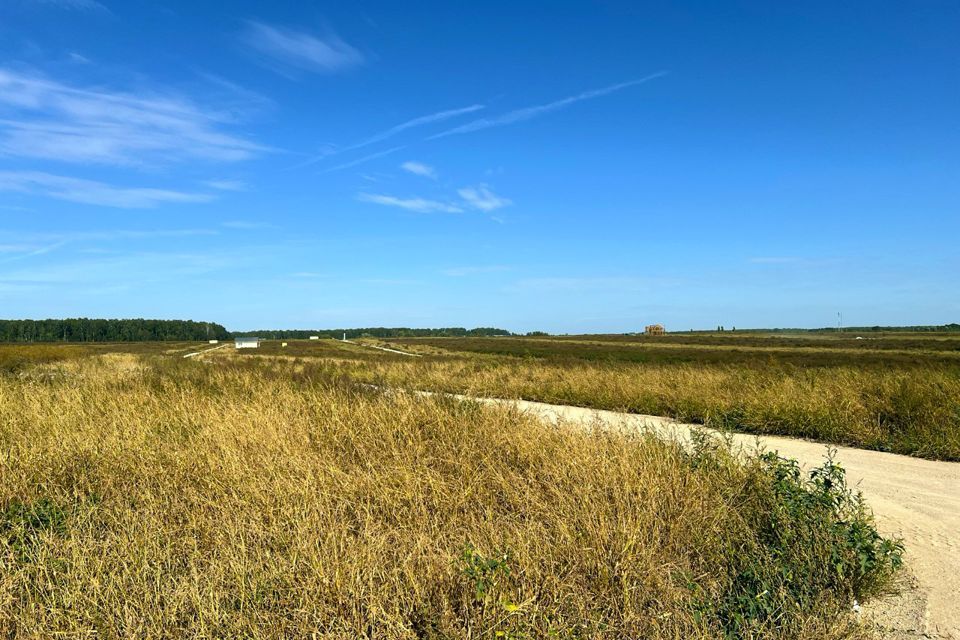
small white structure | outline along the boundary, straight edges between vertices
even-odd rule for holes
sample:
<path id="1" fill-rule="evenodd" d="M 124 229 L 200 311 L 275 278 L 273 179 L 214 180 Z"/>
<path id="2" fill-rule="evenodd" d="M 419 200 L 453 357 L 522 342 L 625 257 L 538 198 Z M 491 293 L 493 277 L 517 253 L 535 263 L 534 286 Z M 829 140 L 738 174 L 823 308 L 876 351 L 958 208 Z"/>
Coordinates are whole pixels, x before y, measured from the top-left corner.
<path id="1" fill-rule="evenodd" d="M 286 342 L 282 342 L 281 345 L 281 347 L 287 347 L 288 345 L 288 343 Z"/>
<path id="2" fill-rule="evenodd" d="M 220 340 L 212 339 L 207 341 L 210 344 L 218 344 Z"/>
<path id="3" fill-rule="evenodd" d="M 308 339 L 313 340 L 319 340 L 319 336 L 313 335 L 308 337 L 310 338 Z"/>
<path id="4" fill-rule="evenodd" d="M 235 349 L 254 348 L 259 348 L 261 340 L 259 337 L 240 337 L 235 339 Z"/>

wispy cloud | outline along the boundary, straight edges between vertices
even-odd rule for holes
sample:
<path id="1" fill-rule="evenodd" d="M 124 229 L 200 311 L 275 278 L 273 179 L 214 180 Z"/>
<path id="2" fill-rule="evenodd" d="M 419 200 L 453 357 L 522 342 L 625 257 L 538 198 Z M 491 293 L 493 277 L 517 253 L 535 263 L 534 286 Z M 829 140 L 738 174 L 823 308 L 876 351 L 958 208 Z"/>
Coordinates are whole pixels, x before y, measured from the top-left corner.
<path id="1" fill-rule="evenodd" d="M 464 210 L 457 205 L 450 203 L 420 198 L 409 198 L 405 199 L 387 195 L 361 193 L 357 197 L 358 200 L 381 205 L 396 207 L 411 211 L 422 213 L 440 212 L 453 213 L 459 213 Z"/>
<path id="2" fill-rule="evenodd" d="M 260 93 L 222 76 L 202 69 L 195 69 L 196 76 L 205 82 L 204 93 L 217 107 L 218 112 L 228 114 L 225 119 L 236 121 L 241 121 L 260 114 L 266 111 L 274 110 L 277 106 L 274 100 Z"/>
<path id="3" fill-rule="evenodd" d="M 57 199 L 87 204 L 129 209 L 138 208 L 151 208 L 163 203 L 194 203 L 207 202 L 214 199 L 212 195 L 153 188 L 131 188 L 114 186 L 99 182 L 32 171 L 0 171 L 0 191 L 7 191 L 41 195 Z"/>
<path id="4" fill-rule="evenodd" d="M 364 193 L 358 194 L 357 200 L 387 206 L 392 206 L 423 213 L 430 212 L 438 212 L 459 213 L 469 209 L 490 212 L 508 205 L 513 204 L 511 200 L 499 196 L 492 192 L 487 185 L 482 184 L 476 187 L 466 187 L 458 190 L 457 193 L 461 199 L 461 202 L 444 201 L 417 197 L 413 198 L 400 198 L 388 195 Z"/>
<path id="5" fill-rule="evenodd" d="M 0 285 L 53 288 L 67 284 L 101 287 L 116 287 L 129 284 L 140 287 L 148 283 L 180 280 L 186 277 L 194 277 L 224 269 L 236 263 L 239 258 L 229 254 L 172 252 L 168 253 L 148 252 L 132 252 L 122 255 L 67 260 L 59 263 L 40 266 L 32 265 L 28 268 L 20 267 L 13 270 L 0 270 Z"/>
<path id="6" fill-rule="evenodd" d="M 125 165 L 163 164 L 190 159 L 213 161 L 237 161 L 249 158 L 267 148 L 223 130 L 234 118 L 212 109 L 204 109 L 181 97 L 129 93 L 75 87 L 43 77 L 0 68 L 0 154 L 68 162 Z"/>
<path id="7" fill-rule="evenodd" d="M 576 103 L 608 95 L 627 88 L 645 83 L 668 74 L 665 70 L 639 79 L 612 85 L 598 89 L 587 91 L 552 102 L 519 109 L 494 117 L 478 119 L 431 136 L 426 139 L 434 139 L 452 135 L 463 134 L 511 124 L 532 119 L 551 112 L 559 110 Z"/>
<path id="8" fill-rule="evenodd" d="M 324 145 L 322 152 L 297 165 L 296 168 L 313 164 L 331 156 L 362 148 L 375 143 L 384 141 L 406 130 L 446 120 L 477 111 L 483 109 L 485 105 L 475 104 L 466 107 L 440 111 L 408 120 L 371 136 L 355 144 L 340 148 L 330 145 Z M 367 158 L 374 158 L 380 156 L 374 155 Z"/>
<path id="9" fill-rule="evenodd" d="M 491 191 L 487 185 L 482 184 L 476 187 L 466 187 L 458 190 L 458 195 L 472 208 L 480 210 L 485 212 L 489 212 L 512 204 L 511 200 L 498 196 Z"/>
<path id="10" fill-rule="evenodd" d="M 345 150 L 353 149 L 385 140 L 407 130 L 418 127 L 446 120 L 477 111 L 485 108 L 485 106 L 480 104 L 476 104 L 465 107 L 441 111 L 411 119 L 374 135 L 356 144 L 346 148 Z"/>
<path id="11" fill-rule="evenodd" d="M 34 245 L 0 245 L 0 253 L 14 254 L 13 255 L 0 259 L 0 263 L 6 263 L 26 259 L 40 255 L 46 254 L 56 250 L 67 244 L 67 241 L 60 241 L 40 246 Z"/>
<path id="12" fill-rule="evenodd" d="M 77 10 L 91 11 L 110 12 L 106 6 L 95 0 L 33 0 L 34 3 L 40 4 L 54 6 L 66 9 Z"/>
<path id="13" fill-rule="evenodd" d="M 34 248 L 30 245 L 22 244 L 0 244 L 0 253 L 24 253 L 32 250 Z"/>
<path id="14" fill-rule="evenodd" d="M 0 265 L 21 261 L 48 254 L 68 246 L 89 242 L 122 242 L 124 247 L 128 247 L 131 241 L 146 240 L 161 238 L 181 238 L 191 236 L 215 235 L 216 231 L 200 229 L 164 229 L 159 230 L 116 230 L 52 233 L 26 233 L 0 230 Z M 80 254 L 112 255 L 124 252 L 100 247 L 86 247 L 76 250 Z"/>
<path id="15" fill-rule="evenodd" d="M 323 173 L 333 172 L 360 165 L 367 162 L 396 152 L 404 148 L 403 146 L 398 146 L 382 151 L 367 155 L 357 159 L 330 167 L 324 170 Z"/>
<path id="16" fill-rule="evenodd" d="M 426 177 L 432 179 L 437 179 L 437 174 L 434 168 L 426 164 L 415 161 L 407 161 L 400 165 L 401 169 L 418 176 Z"/>
<path id="17" fill-rule="evenodd" d="M 42 244 L 62 244 L 86 241 L 120 241 L 175 237 L 202 236 L 217 235 L 217 231 L 209 229 L 153 229 L 147 230 L 114 229 L 95 231 L 75 231 L 55 233 L 36 233 L 0 230 L 0 240 L 10 246 L 27 246 L 34 248 Z"/>
<path id="18" fill-rule="evenodd" d="M 362 53 L 342 40 L 333 33 L 320 37 L 304 32 L 254 21 L 249 21 L 242 37 L 245 43 L 258 52 L 266 56 L 272 61 L 287 67 L 306 71 L 327 73 L 340 71 L 362 64 L 365 59 Z"/>
<path id="19" fill-rule="evenodd" d="M 239 180 L 222 179 L 220 180 L 208 180 L 203 182 L 207 187 L 222 191 L 244 191 L 248 188 L 244 182 Z"/>

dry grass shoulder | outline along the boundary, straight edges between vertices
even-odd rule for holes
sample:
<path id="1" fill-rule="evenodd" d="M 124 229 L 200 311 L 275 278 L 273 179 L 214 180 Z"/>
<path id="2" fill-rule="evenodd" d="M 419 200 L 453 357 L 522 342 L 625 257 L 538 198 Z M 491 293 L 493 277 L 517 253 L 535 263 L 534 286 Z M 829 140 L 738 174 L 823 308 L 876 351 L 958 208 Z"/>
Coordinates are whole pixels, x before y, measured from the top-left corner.
<path id="1" fill-rule="evenodd" d="M 177 359 L 144 361 L 128 355 L 81 360 L 62 377 L 0 377 L 0 628 L 3 637 L 157 637 L 580 638 L 842 638 L 862 635 L 849 613 L 852 602 L 883 591 L 900 559 L 897 545 L 878 536 L 863 505 L 845 490 L 841 471 L 829 463 L 808 478 L 796 466 L 768 455 L 737 459 L 721 444 L 703 440 L 692 452 L 653 436 L 549 427 L 521 413 L 471 404 L 365 391 L 287 362 L 244 361 L 211 365 Z"/>
<path id="2" fill-rule="evenodd" d="M 760 361 L 751 366 L 717 364 L 649 364 L 578 362 L 555 362 L 499 356 L 474 356 L 412 361 L 331 364 L 315 360 L 314 367 L 366 382 L 389 386 L 528 400 L 644 414 L 667 416 L 716 428 L 762 434 L 779 434 L 943 460 L 960 460 L 960 368 L 940 365 L 915 366 L 910 368 L 845 366 L 804 368 Z"/>

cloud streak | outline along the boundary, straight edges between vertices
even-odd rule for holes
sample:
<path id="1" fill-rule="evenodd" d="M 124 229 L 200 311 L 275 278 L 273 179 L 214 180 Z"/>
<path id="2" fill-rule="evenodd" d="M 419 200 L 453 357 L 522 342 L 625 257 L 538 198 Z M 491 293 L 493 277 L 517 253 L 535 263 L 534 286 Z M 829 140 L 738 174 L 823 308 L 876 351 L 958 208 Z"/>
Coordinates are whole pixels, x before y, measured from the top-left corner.
<path id="1" fill-rule="evenodd" d="M 446 120 L 478 111 L 486 107 L 480 104 L 475 104 L 466 107 L 441 111 L 411 119 L 372 136 L 356 144 L 342 150 L 342 151 L 351 150 L 385 140 L 407 130 L 418 127 Z"/>
<path id="2" fill-rule="evenodd" d="M 50 5 L 66 9 L 86 11 L 96 11 L 109 13 L 109 9 L 106 6 L 95 0 L 33 0 L 39 4 Z"/>
<path id="3" fill-rule="evenodd" d="M 292 168 L 299 168 L 313 164 L 331 156 L 359 149 L 388 139 L 407 130 L 446 120 L 478 111 L 486 107 L 480 104 L 475 104 L 465 107 L 445 110 L 411 119 L 375 134 L 357 143 L 341 148 L 329 146 L 325 148 L 323 152 L 300 163 Z M 375 154 L 367 157 L 363 160 L 381 157 Z M 354 166 L 354 164 L 348 164 L 345 166 Z"/>
<path id="4" fill-rule="evenodd" d="M 221 191 L 246 191 L 247 185 L 241 180 L 221 179 L 219 180 L 208 180 L 203 182 L 207 187 Z"/>
<path id="5" fill-rule="evenodd" d="M 363 193 L 357 194 L 357 200 L 370 203 L 401 208 L 422 213 L 438 212 L 461 213 L 469 209 L 482 211 L 487 213 L 512 204 L 511 200 L 498 196 L 485 183 L 475 187 L 464 187 L 456 192 L 462 201 L 456 202 L 427 199 L 418 197 L 410 198 L 399 198 L 391 195 Z"/>
<path id="6" fill-rule="evenodd" d="M 358 201 L 388 206 L 396 207 L 415 212 L 422 213 L 444 212 L 445 213 L 459 213 L 464 211 L 460 206 L 450 203 L 420 198 L 409 198 L 405 199 L 387 195 L 362 193 L 357 196 Z"/>
<path id="7" fill-rule="evenodd" d="M 80 88 L 43 77 L 0 68 L 0 154 L 62 162 L 131 165 L 167 164 L 188 159 L 221 162 L 245 160 L 268 149 L 262 146 L 222 130 L 234 120 L 226 114 L 202 108 L 183 98 L 148 94 L 144 96 L 121 92 Z"/>
<path id="8" fill-rule="evenodd" d="M 319 73 L 333 73 L 361 65 L 365 60 L 362 53 L 331 33 L 324 37 L 318 37 L 308 33 L 271 25 L 256 21 L 248 21 L 246 29 L 242 35 L 243 40 L 249 47 L 284 67 Z"/>
<path id="9" fill-rule="evenodd" d="M 139 188 L 119 187 L 100 182 L 34 171 L 0 171 L 0 191 L 4 191 L 40 195 L 57 199 L 86 204 L 128 209 L 153 208 L 162 203 L 198 203 L 207 202 L 214 199 L 212 195 L 153 188 Z"/>
<path id="10" fill-rule="evenodd" d="M 414 161 L 407 161 L 400 165 L 401 169 L 418 176 L 425 177 L 435 180 L 437 179 L 437 174 L 434 168 L 428 165 Z"/>
<path id="11" fill-rule="evenodd" d="M 495 210 L 513 204 L 511 200 L 498 196 L 490 190 L 487 185 L 482 184 L 476 187 L 468 187 L 457 190 L 458 195 L 472 208 L 486 212 L 490 212 Z"/>
<path id="12" fill-rule="evenodd" d="M 382 151 L 367 155 L 357 159 L 331 167 L 323 171 L 323 173 L 327 173 L 337 171 L 356 166 L 367 162 L 396 152 L 406 147 L 403 146 L 398 146 Z"/>
<path id="13" fill-rule="evenodd" d="M 491 128 L 503 126 L 536 118 L 542 115 L 562 109 L 576 103 L 608 95 L 633 86 L 643 84 L 666 75 L 667 71 L 661 71 L 639 79 L 612 85 L 598 89 L 587 91 L 552 102 L 514 110 L 495 117 L 478 119 L 431 136 L 426 139 L 430 140 L 455 135 L 464 134 Z"/>

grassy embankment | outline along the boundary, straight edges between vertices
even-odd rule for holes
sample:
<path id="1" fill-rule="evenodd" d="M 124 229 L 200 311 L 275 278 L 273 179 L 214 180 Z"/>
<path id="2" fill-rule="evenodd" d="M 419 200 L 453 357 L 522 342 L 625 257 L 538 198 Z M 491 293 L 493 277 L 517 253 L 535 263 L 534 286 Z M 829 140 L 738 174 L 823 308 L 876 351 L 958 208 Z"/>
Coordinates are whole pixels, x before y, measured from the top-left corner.
<path id="1" fill-rule="evenodd" d="M 851 602 L 884 590 L 900 558 L 897 546 L 877 536 L 867 511 L 843 486 L 841 472 L 829 464 L 809 478 L 774 456 L 733 458 L 721 444 L 704 441 L 691 452 L 651 436 L 550 427 L 516 412 L 470 404 L 370 392 L 293 361 L 221 358 L 216 366 L 174 358 L 108 355 L 43 365 L 0 377 L 0 630 L 4 637 L 204 637 L 536 638 L 713 637 L 838 638 L 862 635 L 850 613 Z"/>

